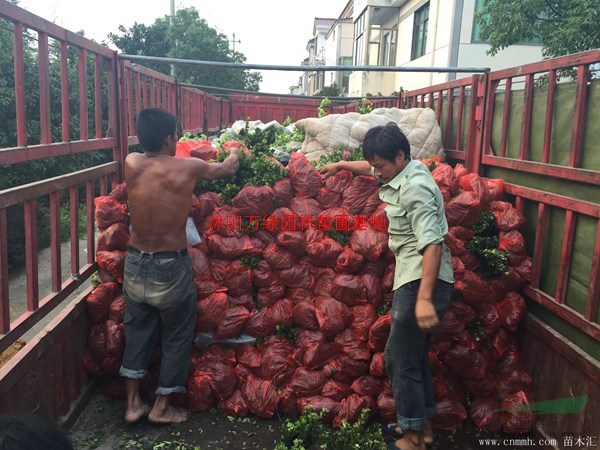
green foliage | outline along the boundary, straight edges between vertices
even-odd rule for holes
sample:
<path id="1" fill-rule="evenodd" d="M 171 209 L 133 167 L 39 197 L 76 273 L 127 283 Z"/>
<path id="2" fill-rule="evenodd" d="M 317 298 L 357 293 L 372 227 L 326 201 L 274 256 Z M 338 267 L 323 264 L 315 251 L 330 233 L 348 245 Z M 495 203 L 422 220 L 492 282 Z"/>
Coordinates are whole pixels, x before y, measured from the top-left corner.
<path id="1" fill-rule="evenodd" d="M 239 136 L 242 142 L 250 149 L 257 153 L 263 153 L 272 156 L 272 149 L 277 137 L 281 132 L 276 127 L 271 126 L 263 130 L 259 128 L 249 131 L 249 125 L 247 120 L 246 127 L 242 129 Z"/>
<path id="2" fill-rule="evenodd" d="M 291 135 L 284 131 L 283 131 L 276 135 L 275 141 L 273 147 L 282 151 L 286 152 L 286 145 L 291 142 L 298 142 L 302 143 L 305 138 L 305 134 L 304 130 L 292 126 L 293 132 Z"/>
<path id="3" fill-rule="evenodd" d="M 386 301 L 384 300 L 376 309 L 378 316 L 380 316 L 384 315 L 390 311 L 392 304 L 392 302 Z"/>
<path id="4" fill-rule="evenodd" d="M 240 263 L 244 266 L 250 268 L 254 268 L 259 264 L 262 259 L 257 257 L 254 257 L 244 256 L 240 259 Z"/>
<path id="5" fill-rule="evenodd" d="M 231 179 L 207 180 L 202 180 L 197 183 L 197 187 L 200 193 L 212 191 L 220 195 L 223 202 L 230 204 L 241 189 L 246 186 L 254 186 L 259 187 L 267 185 L 271 186 L 277 181 L 285 177 L 286 172 L 285 169 L 279 162 L 271 160 L 265 153 L 257 152 L 251 150 L 249 155 L 241 153 L 240 165 L 237 173 Z M 229 154 L 224 150 L 219 152 L 218 159 L 221 163 Z"/>
<path id="6" fill-rule="evenodd" d="M 374 423 L 367 425 L 369 417 L 369 410 L 365 408 L 361 412 L 359 419 L 354 424 L 350 424 L 345 420 L 342 421 L 342 425 L 333 438 L 327 448 L 327 450 L 386 450 L 386 443 L 382 436 L 381 429 Z"/>
<path id="7" fill-rule="evenodd" d="M 593 49 L 600 47 L 600 9 L 596 0 L 483 0 L 483 7 L 475 16 L 481 26 L 480 37 L 491 46 L 487 53 L 494 56 L 501 50 L 511 45 L 540 38 L 543 46 L 542 51 L 544 58 L 551 58 Z"/>
<path id="8" fill-rule="evenodd" d="M 332 85 L 324 87 L 322 90 L 314 94 L 315 96 L 322 97 L 336 97 L 340 95 L 340 90 L 338 85 L 334 82 Z"/>
<path id="9" fill-rule="evenodd" d="M 297 333 L 297 329 L 295 327 L 291 327 L 283 325 L 277 325 L 274 334 L 278 336 L 284 337 L 288 339 L 293 342 L 295 342 L 296 337 Z"/>
<path id="10" fill-rule="evenodd" d="M 431 172 L 433 172 L 437 167 L 437 163 L 435 161 L 431 161 L 427 166 L 428 170 Z"/>
<path id="11" fill-rule="evenodd" d="M 491 212 L 487 211 L 482 213 L 475 223 L 473 224 L 471 228 L 476 235 L 486 235 L 492 231 L 492 226 L 495 221 L 495 215 Z"/>
<path id="12" fill-rule="evenodd" d="M 351 150 L 342 147 L 335 149 L 329 153 L 321 156 L 318 161 L 311 161 L 311 164 L 317 169 L 327 164 L 338 162 L 343 160 L 348 161 L 360 161 L 364 160 L 364 158 L 361 147 L 356 148 Z"/>
<path id="13" fill-rule="evenodd" d="M 311 407 L 308 407 L 302 415 L 295 421 L 288 419 L 285 420 L 282 427 L 282 439 L 279 444 L 274 448 L 277 450 L 295 450 L 315 448 L 316 445 L 327 441 L 332 430 L 323 423 L 324 410 L 317 414 Z"/>
<path id="14" fill-rule="evenodd" d="M 318 118 L 321 118 L 328 114 L 327 113 L 326 109 L 331 103 L 330 99 L 328 97 L 324 97 L 326 98 L 323 98 L 317 110 L 317 114 Z"/>
<path id="15" fill-rule="evenodd" d="M 328 230 L 330 231 L 326 231 L 325 230 L 324 235 L 329 237 L 344 246 L 348 245 L 350 241 L 350 235 L 347 234 L 341 231 L 340 231 L 333 229 Z"/>
<path id="16" fill-rule="evenodd" d="M 490 212 L 483 212 L 480 217 L 471 228 L 476 234 L 467 243 L 467 249 L 476 255 L 481 263 L 481 267 L 479 268 L 479 272 L 484 279 L 488 279 L 496 275 L 508 276 L 508 253 L 498 249 L 498 242 L 497 231 L 494 225 L 494 215 Z"/>
<path id="17" fill-rule="evenodd" d="M 275 448 L 275 450 L 311 450 L 315 449 L 332 450 L 385 450 L 386 443 L 382 435 L 380 427 L 373 423 L 368 424 L 370 411 L 366 408 L 362 410 L 358 420 L 353 425 L 344 419 L 340 428 L 336 431 L 323 423 L 323 416 L 328 411 L 324 410 L 317 414 L 309 407 L 296 421 L 286 420 L 282 428 L 282 439 Z"/>
<path id="18" fill-rule="evenodd" d="M 196 141 L 207 140 L 207 136 L 204 134 L 196 135 L 188 131 L 185 131 L 179 140 L 179 141 L 183 142 L 190 141 Z"/>
<path id="19" fill-rule="evenodd" d="M 157 19 L 150 26 L 135 22 L 130 28 L 120 25 L 117 33 L 109 33 L 109 39 L 122 53 L 194 60 L 242 63 L 246 62 L 246 57 L 241 53 L 230 50 L 227 36 L 208 25 L 205 19 L 201 18 L 196 7 L 178 8 L 171 27 L 171 17 L 166 15 Z M 262 77 L 261 73 L 238 69 L 230 69 L 224 70 L 216 68 L 180 65 L 175 68 L 175 76 L 179 82 L 254 91 L 258 91 Z M 144 62 L 144 65 L 166 74 L 170 74 L 171 68 L 169 64 Z"/>
<path id="20" fill-rule="evenodd" d="M 369 99 L 365 98 L 362 98 L 358 101 L 357 106 L 358 112 L 361 114 L 369 114 L 372 110 L 373 108 L 372 103 Z"/>

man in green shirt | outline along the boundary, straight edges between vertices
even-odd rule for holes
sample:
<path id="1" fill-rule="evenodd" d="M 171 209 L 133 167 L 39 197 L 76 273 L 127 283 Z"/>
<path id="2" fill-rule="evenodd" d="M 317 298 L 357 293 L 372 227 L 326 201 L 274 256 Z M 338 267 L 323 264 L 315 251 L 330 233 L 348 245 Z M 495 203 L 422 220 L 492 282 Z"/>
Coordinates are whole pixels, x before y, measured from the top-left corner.
<path id="1" fill-rule="evenodd" d="M 373 175 L 384 183 L 380 190 L 380 198 L 387 204 L 389 247 L 396 256 L 393 303 L 391 313 L 391 328 L 385 351 L 386 370 L 391 381 L 397 413 L 397 423 L 389 425 L 383 429 L 399 439 L 389 444 L 389 449 L 422 450 L 433 440 L 429 419 L 435 415 L 432 380 L 428 351 L 431 332 L 450 304 L 454 279 L 450 251 L 444 244 L 444 238 L 448 230 L 442 195 L 427 167 L 419 161 L 411 160 L 409 141 L 393 121 L 385 126 L 374 127 L 368 131 L 362 145 L 365 161 L 342 161 L 324 166 L 319 170 L 325 178 L 343 169 L 349 170 L 358 175 Z"/>

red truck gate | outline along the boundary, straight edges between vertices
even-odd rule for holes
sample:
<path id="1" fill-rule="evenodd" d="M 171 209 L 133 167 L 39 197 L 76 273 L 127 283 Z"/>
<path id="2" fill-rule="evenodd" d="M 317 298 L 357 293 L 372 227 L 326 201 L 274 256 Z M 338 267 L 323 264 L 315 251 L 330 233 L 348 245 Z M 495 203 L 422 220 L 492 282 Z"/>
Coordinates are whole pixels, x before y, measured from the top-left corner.
<path id="1" fill-rule="evenodd" d="M 315 115 L 320 99 L 263 96 L 259 94 L 232 94 L 228 101 L 192 87 L 179 85 L 176 79 L 118 57 L 117 53 L 42 19 L 6 1 L 0 0 L 0 18 L 12 29 L 15 94 L 15 142 L 0 150 L 0 166 L 30 162 L 48 157 L 106 150 L 112 151 L 112 161 L 69 174 L 0 191 L 0 352 L 6 349 L 71 294 L 96 271 L 93 197 L 105 194 L 122 179 L 121 168 L 129 147 L 138 143 L 134 130 L 134 115 L 145 106 L 160 106 L 180 115 L 185 130 L 209 133 L 223 128 L 238 119 L 295 120 Z M 537 383 L 533 390 L 539 398 L 567 397 L 571 386 L 581 387 L 593 401 L 581 423 L 586 431 L 600 424 L 598 386 L 600 382 L 600 364 L 553 329 L 575 336 L 580 346 L 597 351 L 600 338 L 599 314 L 600 282 L 600 167 L 592 153 L 598 148 L 593 133 L 597 109 L 590 115 L 592 103 L 597 100 L 597 81 L 591 78 L 590 65 L 600 63 L 600 49 L 515 68 L 477 75 L 401 94 L 397 99 L 375 100 L 374 107 L 429 107 L 435 110 L 441 127 L 445 151 L 450 161 L 464 163 L 469 170 L 491 178 L 504 178 L 507 193 L 529 220 L 530 253 L 533 258 L 534 278 L 524 291 L 534 315 L 530 314 L 521 333 L 531 372 L 554 371 L 557 383 Z M 33 340 L 0 370 L 0 410 L 40 410 L 66 427 L 76 417 L 91 383 L 81 363 L 87 335 L 85 303 L 88 287 L 46 328 L 46 335 Z M 11 317 L 7 249 L 7 208 L 22 204 L 27 280 L 26 312 Z M 39 200 L 48 196 L 52 263 L 51 286 L 40 296 L 37 217 Z M 70 277 L 61 273 L 61 236 L 59 222 L 61 197 L 70 199 Z M 38 73 L 35 86 L 26 78 L 24 59 L 36 40 Z M 85 202 L 87 259 L 80 262 L 79 203 Z M 50 64 L 60 64 L 60 95 L 51 90 Z M 26 89 L 40 91 L 36 112 L 26 108 Z M 576 70 L 576 83 L 557 82 L 567 68 Z M 564 121 L 571 125 L 567 146 L 557 129 Z M 60 123 L 52 123 L 51 110 L 60 102 Z M 354 104 L 333 108 L 334 114 L 355 110 Z M 77 69 L 76 84 L 68 74 L 73 63 Z M 69 106 L 69 95 L 77 95 L 77 109 Z M 541 74 L 546 81 L 543 89 L 536 87 Z M 572 105 L 565 103 L 572 89 Z M 542 107 L 542 115 L 533 114 Z"/>

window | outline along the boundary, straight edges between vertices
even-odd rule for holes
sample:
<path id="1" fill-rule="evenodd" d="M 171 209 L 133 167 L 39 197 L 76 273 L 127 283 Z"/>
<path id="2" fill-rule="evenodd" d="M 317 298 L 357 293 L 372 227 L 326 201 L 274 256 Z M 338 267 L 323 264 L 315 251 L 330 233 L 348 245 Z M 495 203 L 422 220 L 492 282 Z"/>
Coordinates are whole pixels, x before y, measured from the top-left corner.
<path id="1" fill-rule="evenodd" d="M 396 38 L 397 32 L 395 28 L 391 30 L 384 30 L 382 52 L 382 58 L 381 65 L 386 66 L 394 66 L 396 57 Z"/>
<path id="2" fill-rule="evenodd" d="M 427 38 L 427 31 L 429 15 L 429 2 L 428 2 L 416 11 L 414 15 L 414 23 L 411 56 L 411 60 L 417 59 L 425 54 Z"/>
<path id="3" fill-rule="evenodd" d="M 356 37 L 354 43 L 354 65 L 364 65 L 364 61 L 365 33 L 365 14 L 362 14 L 354 24 L 354 36 Z"/>

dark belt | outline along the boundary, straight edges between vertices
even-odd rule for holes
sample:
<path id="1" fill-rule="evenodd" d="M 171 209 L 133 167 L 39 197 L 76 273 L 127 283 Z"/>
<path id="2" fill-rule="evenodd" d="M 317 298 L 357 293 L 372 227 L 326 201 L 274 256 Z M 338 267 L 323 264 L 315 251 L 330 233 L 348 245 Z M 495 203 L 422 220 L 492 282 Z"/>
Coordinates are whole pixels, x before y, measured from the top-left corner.
<path id="1" fill-rule="evenodd" d="M 143 258 L 159 259 L 163 259 L 184 257 L 188 255 L 188 248 L 171 251 L 146 252 L 143 252 L 136 248 L 131 246 L 129 246 L 127 251 L 133 254 L 139 255 Z"/>

